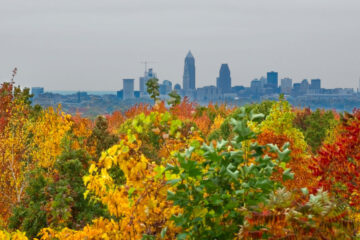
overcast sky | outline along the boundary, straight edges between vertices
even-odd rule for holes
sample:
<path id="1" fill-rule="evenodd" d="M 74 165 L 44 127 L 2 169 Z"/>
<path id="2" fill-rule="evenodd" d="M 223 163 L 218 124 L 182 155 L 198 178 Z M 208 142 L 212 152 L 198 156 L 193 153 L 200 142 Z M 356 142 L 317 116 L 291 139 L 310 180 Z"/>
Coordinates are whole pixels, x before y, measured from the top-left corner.
<path id="1" fill-rule="evenodd" d="M 322 87 L 352 87 L 357 88 L 360 75 L 360 0 L 50 0 L 0 0 L 0 81 L 8 80 L 13 67 L 18 67 L 17 83 L 23 86 L 43 86 L 47 90 L 117 90 L 122 88 L 122 78 L 136 78 L 135 88 L 138 89 L 138 78 L 144 71 L 144 66 L 141 61 L 148 60 L 161 81 L 167 79 L 177 83 L 182 83 L 184 59 L 189 49 L 196 59 L 196 86 L 215 85 L 221 63 L 228 63 L 231 71 L 233 85 L 242 85 L 249 86 L 252 79 L 265 75 L 268 70 L 279 71 L 279 78 L 290 77 L 296 82 L 306 78 L 322 78 Z"/>

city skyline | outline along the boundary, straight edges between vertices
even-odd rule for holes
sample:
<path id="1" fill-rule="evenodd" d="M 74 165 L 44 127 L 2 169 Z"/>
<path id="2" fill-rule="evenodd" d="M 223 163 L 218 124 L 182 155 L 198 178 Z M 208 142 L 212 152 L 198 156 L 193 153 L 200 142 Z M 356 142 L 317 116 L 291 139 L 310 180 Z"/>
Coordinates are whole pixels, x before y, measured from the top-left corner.
<path id="1" fill-rule="evenodd" d="M 253 81 L 263 81 L 265 80 L 267 84 L 273 88 L 281 87 L 281 81 L 289 78 L 292 82 L 292 84 L 296 84 L 296 81 L 293 82 L 293 78 L 288 76 L 280 76 L 278 71 L 271 70 L 266 72 L 258 78 L 255 77 L 246 84 L 242 85 L 233 84 L 231 77 L 230 69 L 227 63 L 221 63 L 219 70 L 218 77 L 216 77 L 214 84 L 210 84 L 199 86 L 196 83 L 196 70 L 195 63 L 196 61 L 190 49 L 185 58 L 184 64 L 184 68 L 182 80 L 182 85 L 177 82 L 174 83 L 170 80 L 170 82 L 175 85 L 180 85 L 184 90 L 184 83 L 188 82 L 187 83 L 186 90 L 195 90 L 199 88 L 210 86 L 214 86 L 220 89 L 224 88 L 225 85 L 230 88 L 235 86 L 239 86 L 250 87 Z M 153 67 L 148 67 L 150 62 L 147 61 L 143 61 L 140 63 L 145 64 L 145 69 L 144 76 L 133 76 L 126 78 L 121 78 L 122 83 L 124 79 L 133 79 L 135 83 L 134 84 L 134 90 L 138 90 L 141 92 L 146 92 L 146 81 L 152 78 L 157 78 L 160 82 L 162 79 L 158 78 L 156 73 L 152 72 L 154 71 Z M 81 89 L 77 89 L 82 91 L 99 92 L 103 91 L 106 92 L 117 91 L 117 89 L 108 89 L 104 90 L 98 89 L 91 90 Z M 65 90 L 61 89 L 48 89 L 45 91 L 53 91 L 57 92 L 66 91 L 72 92 L 78 90 L 72 89 Z M 310 77 L 297 81 L 300 82 L 317 80 L 321 81 L 321 78 L 316 78 Z M 353 87 L 354 90 L 359 89 L 360 85 L 360 77 L 358 81 L 358 86 Z M 24 86 L 31 88 L 45 88 L 42 86 Z M 277 80 L 273 83 L 272 80 L 273 76 Z M 225 79 L 222 79 L 221 80 L 221 75 L 225 75 Z M 169 81 L 169 80 L 163 78 L 163 81 Z M 228 92 L 231 90 L 226 90 L 222 92 Z M 124 87 L 123 83 L 121 89 L 123 89 Z M 221 82 L 225 80 L 227 83 Z M 138 81 L 134 80 L 138 78 Z M 270 79 L 270 82 L 267 80 Z"/>
<path id="2" fill-rule="evenodd" d="M 183 65 L 183 57 L 190 48 L 196 58 L 197 86 L 215 85 L 220 63 L 228 63 L 231 68 L 233 85 L 247 85 L 253 79 L 261 76 L 272 70 L 279 72 L 279 78 L 290 77 L 296 82 L 306 78 L 321 78 L 325 88 L 346 87 L 357 88 L 360 75 L 360 14 L 360 2 L 356 0 L 304 0 L 300 1 L 276 0 L 243 0 L 194 0 L 173 1 L 159 0 L 118 0 L 104 0 L 52 1 L 40 0 L 31 2 L 24 0 L 3 0 L 0 9 L 0 81 L 7 81 L 13 68 L 18 67 L 17 83 L 23 86 L 43 86 L 47 89 L 58 90 L 107 90 L 123 88 L 121 79 L 142 77 L 143 69 L 141 61 L 147 60 L 156 62 L 151 64 L 160 79 L 170 79 L 174 84 L 182 83 Z"/>
<path id="3" fill-rule="evenodd" d="M 208 86 L 217 86 L 220 74 L 224 70 L 223 67 L 227 67 L 226 71 L 231 71 L 227 62 L 220 63 L 220 68 L 218 68 L 218 76 L 214 76 L 214 80 L 213 78 L 212 81 L 199 86 L 197 83 L 195 75 L 197 75 L 196 68 L 196 56 L 195 58 L 189 49 L 185 57 L 185 63 L 183 68 L 182 81 L 174 81 L 170 80 L 174 85 L 179 84 L 183 89 L 186 74 L 188 69 L 187 62 L 189 58 L 193 61 L 190 65 L 194 65 L 194 69 L 190 71 L 194 71 L 191 85 L 196 87 L 190 89 L 195 89 Z M 281 72 L 273 69 L 269 70 L 265 70 L 260 76 L 255 76 L 247 81 L 240 81 L 245 84 L 237 84 L 236 78 L 234 82 L 230 76 L 230 87 L 239 86 L 250 87 L 253 80 L 262 79 L 267 79 L 270 73 L 275 73 L 279 82 L 274 85 L 280 86 L 280 81 L 283 79 L 290 79 L 295 83 L 305 81 L 303 80 L 322 79 L 320 78 L 310 76 L 306 78 L 300 79 L 294 81 L 294 77 L 286 75 L 281 75 Z M 147 80 L 154 77 L 159 79 L 160 81 L 164 80 L 168 81 L 168 79 L 159 78 L 156 73 L 153 73 L 154 69 L 153 66 L 156 62 L 148 61 L 140 61 L 141 64 L 145 64 L 145 74 L 151 74 L 148 76 L 129 76 L 118 79 L 122 83 L 123 83 L 123 78 L 124 79 L 135 79 L 134 89 L 139 91 L 146 92 L 145 85 Z M 43 86 L 37 85 L 33 85 L 21 86 L 30 88 L 35 87 L 42 87 L 49 91 L 67 91 L 71 92 L 80 90 L 81 91 L 105 92 L 110 91 L 116 91 L 123 88 L 123 84 L 119 87 L 118 83 L 117 87 L 109 89 L 88 89 L 84 88 L 78 89 L 47 89 Z M 360 87 L 360 77 L 354 84 L 356 86 L 350 88 L 356 89 Z M 322 80 L 322 84 L 326 87 L 326 81 Z M 345 86 L 338 86 L 332 88 L 342 88 Z M 5 79 L 1 81 L 9 81 Z M 190 81 L 189 79 L 186 81 Z"/>

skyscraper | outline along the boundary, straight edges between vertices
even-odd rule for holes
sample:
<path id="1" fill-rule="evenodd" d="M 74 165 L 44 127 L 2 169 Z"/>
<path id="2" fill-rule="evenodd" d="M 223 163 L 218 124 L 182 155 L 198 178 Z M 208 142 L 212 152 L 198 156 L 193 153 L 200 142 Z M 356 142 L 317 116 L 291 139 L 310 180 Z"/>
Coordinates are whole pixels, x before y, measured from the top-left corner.
<path id="1" fill-rule="evenodd" d="M 267 86 L 273 89 L 277 89 L 278 87 L 278 73 L 273 71 L 267 73 Z"/>
<path id="2" fill-rule="evenodd" d="M 172 82 L 168 80 L 164 80 L 162 84 L 159 84 L 160 94 L 162 95 L 166 95 L 172 91 Z"/>
<path id="3" fill-rule="evenodd" d="M 192 51 L 189 51 L 185 59 L 184 71 L 183 80 L 183 88 L 185 91 L 188 90 L 195 90 L 195 60 L 191 52 Z"/>
<path id="4" fill-rule="evenodd" d="M 139 89 L 142 95 L 143 94 L 147 94 L 147 89 L 146 84 L 148 80 L 152 78 L 157 78 L 156 73 L 154 73 L 152 68 L 149 68 L 148 71 L 145 71 L 144 76 L 139 78 Z"/>
<path id="5" fill-rule="evenodd" d="M 306 79 L 302 80 L 302 81 L 300 85 L 300 94 L 307 94 L 309 89 L 309 83 L 307 79 Z"/>
<path id="6" fill-rule="evenodd" d="M 319 90 L 321 89 L 321 80 L 319 79 L 312 79 L 311 81 L 311 85 L 309 87 L 310 89 Z"/>
<path id="7" fill-rule="evenodd" d="M 129 99 L 134 98 L 134 79 L 123 79 L 123 99 Z"/>
<path id="8" fill-rule="evenodd" d="M 218 76 L 216 85 L 219 90 L 224 93 L 230 93 L 231 91 L 231 81 L 230 70 L 228 66 L 228 64 L 222 64 L 219 73 L 219 78 Z"/>
<path id="9" fill-rule="evenodd" d="M 281 79 L 281 93 L 288 94 L 290 94 L 292 89 L 292 79 L 288 78 L 285 78 Z"/>

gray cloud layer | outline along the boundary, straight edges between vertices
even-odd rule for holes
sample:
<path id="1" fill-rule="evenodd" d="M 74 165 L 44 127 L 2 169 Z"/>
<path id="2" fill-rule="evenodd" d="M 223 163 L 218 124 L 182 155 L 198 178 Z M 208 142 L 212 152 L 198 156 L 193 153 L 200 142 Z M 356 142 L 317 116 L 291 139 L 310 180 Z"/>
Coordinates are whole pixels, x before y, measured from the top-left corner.
<path id="1" fill-rule="evenodd" d="M 233 85 L 248 85 L 252 79 L 263 75 L 270 70 L 279 71 L 280 78 L 290 77 L 297 81 L 307 78 L 322 78 L 324 87 L 357 87 L 360 74 L 360 0 L 354 0 L 116 0 L 0 0 L 0 81 L 7 79 L 14 65 L 19 68 L 17 83 L 27 86 L 43 86 L 47 89 L 58 90 L 116 90 L 122 87 L 122 78 L 132 77 L 137 79 L 143 72 L 142 60 L 157 61 L 152 65 L 161 80 L 168 79 L 176 83 L 181 83 L 185 55 L 190 48 L 196 58 L 197 74 L 197 87 L 214 83 L 222 62 L 228 63 L 232 73 Z"/>

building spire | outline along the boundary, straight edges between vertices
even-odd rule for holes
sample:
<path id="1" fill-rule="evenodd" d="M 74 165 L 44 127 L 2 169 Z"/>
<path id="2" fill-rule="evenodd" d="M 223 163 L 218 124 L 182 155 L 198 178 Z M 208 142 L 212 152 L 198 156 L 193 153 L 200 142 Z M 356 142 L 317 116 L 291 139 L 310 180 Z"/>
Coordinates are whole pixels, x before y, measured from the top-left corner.
<path id="1" fill-rule="evenodd" d="M 191 51 L 190 49 L 186 57 L 187 58 L 194 58 L 191 52 Z"/>

